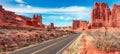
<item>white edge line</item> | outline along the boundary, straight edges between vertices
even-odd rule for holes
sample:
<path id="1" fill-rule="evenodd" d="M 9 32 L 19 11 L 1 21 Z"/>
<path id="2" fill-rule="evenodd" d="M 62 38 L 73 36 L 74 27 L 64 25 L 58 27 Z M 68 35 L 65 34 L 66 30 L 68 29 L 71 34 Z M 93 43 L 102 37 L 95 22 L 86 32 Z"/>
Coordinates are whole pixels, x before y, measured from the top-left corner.
<path id="1" fill-rule="evenodd" d="M 65 46 L 60 50 L 55 54 L 58 54 L 67 47 L 73 42 L 76 38 L 74 39 Z"/>

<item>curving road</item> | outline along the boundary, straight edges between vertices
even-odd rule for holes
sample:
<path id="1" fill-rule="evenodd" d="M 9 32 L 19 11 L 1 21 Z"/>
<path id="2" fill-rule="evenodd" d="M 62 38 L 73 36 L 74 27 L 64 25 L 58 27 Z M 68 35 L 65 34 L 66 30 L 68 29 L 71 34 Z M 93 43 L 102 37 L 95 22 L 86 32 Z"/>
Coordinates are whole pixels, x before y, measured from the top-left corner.
<path id="1" fill-rule="evenodd" d="M 11 52 L 9 53 L 12 54 L 62 54 L 63 51 L 76 39 L 80 34 L 74 34 L 72 35 L 67 36 L 60 38 L 59 38 L 52 40 L 47 41 L 42 43 L 35 46 L 29 47 L 22 49 Z"/>

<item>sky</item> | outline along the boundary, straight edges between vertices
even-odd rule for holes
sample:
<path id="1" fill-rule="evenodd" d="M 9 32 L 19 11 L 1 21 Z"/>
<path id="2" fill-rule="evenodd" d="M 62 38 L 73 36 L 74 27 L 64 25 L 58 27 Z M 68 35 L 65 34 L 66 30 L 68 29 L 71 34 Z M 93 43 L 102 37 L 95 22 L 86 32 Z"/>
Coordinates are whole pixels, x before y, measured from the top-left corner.
<path id="1" fill-rule="evenodd" d="M 85 20 L 89 22 L 90 20 L 91 12 L 94 6 L 94 2 L 104 2 L 108 3 L 108 4 L 110 8 L 111 9 L 112 9 L 112 5 L 115 4 L 120 4 L 120 0 L 0 0 L 0 5 L 2 5 L 4 9 L 12 11 L 16 13 L 16 14 L 23 15 L 28 17 L 32 17 L 33 14 L 41 14 L 43 19 L 42 20 L 43 24 L 46 24 L 47 25 L 51 23 L 52 22 L 53 22 L 55 26 L 71 26 L 72 24 L 72 20 Z"/>

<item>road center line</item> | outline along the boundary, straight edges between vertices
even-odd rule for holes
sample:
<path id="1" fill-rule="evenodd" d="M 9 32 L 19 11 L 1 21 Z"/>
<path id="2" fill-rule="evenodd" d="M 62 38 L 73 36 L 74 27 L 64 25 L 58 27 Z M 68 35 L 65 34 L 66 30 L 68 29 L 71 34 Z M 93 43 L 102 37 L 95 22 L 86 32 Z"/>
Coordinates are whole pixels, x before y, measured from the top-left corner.
<path id="1" fill-rule="evenodd" d="M 55 43 L 54 43 L 43 48 L 32 53 L 30 54 L 35 54 L 46 49 L 55 45 L 59 43 L 57 42 Z M 67 40 L 65 39 L 61 41 Z M 60 42 L 60 41 L 59 40 L 59 42 Z"/>
<path id="2" fill-rule="evenodd" d="M 57 44 L 57 43 L 53 44 L 52 44 L 39 50 L 32 53 L 30 54 L 35 54 L 48 48 Z"/>
<path id="3" fill-rule="evenodd" d="M 60 52 L 70 45 L 76 38 L 74 39 L 65 46 L 60 50 L 55 54 L 60 54 Z"/>

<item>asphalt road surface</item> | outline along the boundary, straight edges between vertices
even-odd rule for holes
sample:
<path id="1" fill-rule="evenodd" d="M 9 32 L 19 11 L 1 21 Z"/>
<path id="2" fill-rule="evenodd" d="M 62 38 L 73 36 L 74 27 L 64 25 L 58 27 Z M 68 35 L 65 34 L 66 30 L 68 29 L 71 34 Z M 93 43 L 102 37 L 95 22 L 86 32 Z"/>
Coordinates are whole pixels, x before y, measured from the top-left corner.
<path id="1" fill-rule="evenodd" d="M 60 38 L 59 38 L 52 40 L 47 41 L 42 43 L 35 46 L 30 47 L 18 50 L 11 52 L 9 53 L 12 54 L 62 54 L 63 51 L 74 41 L 75 41 L 75 39 L 81 34 L 73 34 L 68 36 L 67 36 Z"/>

